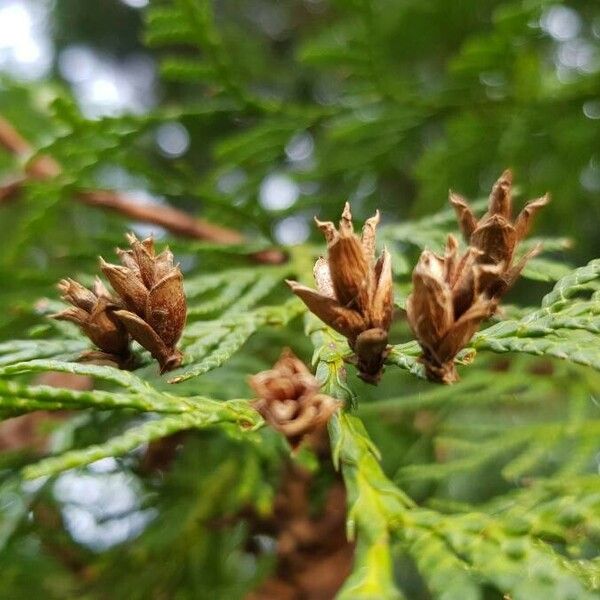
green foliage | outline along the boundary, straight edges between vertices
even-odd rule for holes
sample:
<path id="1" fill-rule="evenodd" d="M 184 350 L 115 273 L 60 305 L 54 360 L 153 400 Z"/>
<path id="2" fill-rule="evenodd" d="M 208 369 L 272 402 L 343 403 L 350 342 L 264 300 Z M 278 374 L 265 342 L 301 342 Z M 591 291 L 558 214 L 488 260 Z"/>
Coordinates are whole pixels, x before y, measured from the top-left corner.
<path id="1" fill-rule="evenodd" d="M 379 455 L 359 419 L 345 414 L 333 420 L 330 425 L 333 457 L 342 470 L 349 495 L 348 527 L 352 536 L 358 531 L 357 562 L 363 565 L 345 584 L 339 597 L 358 598 L 398 597 L 400 593 L 390 579 L 390 536 L 398 540 L 393 549 L 407 553 L 415 562 L 428 588 L 437 596 L 445 598 L 481 598 L 483 584 L 518 598 L 551 596 L 562 598 L 593 598 L 596 594 L 586 590 L 586 577 L 595 577 L 596 567 L 592 562 L 579 571 L 556 553 L 546 541 L 569 541 L 569 552 L 576 558 L 582 550 L 576 544 L 585 543 L 573 529 L 587 519 L 591 531 L 598 528 L 600 514 L 597 510 L 600 499 L 596 483 L 586 477 L 567 480 L 564 469 L 552 483 L 543 480 L 514 497 L 482 507 L 487 512 L 481 513 L 473 506 L 466 506 L 455 514 L 446 514 L 420 507 L 385 476 L 378 463 Z M 528 453 L 513 460 L 501 471 L 508 480 L 521 477 L 543 459 L 557 438 L 564 436 L 589 452 L 596 447 L 598 426 L 596 422 L 580 423 L 576 431 L 561 424 L 513 427 L 488 441 L 467 446 L 468 458 L 443 464 L 415 465 L 402 469 L 403 480 L 409 473 L 419 478 L 442 478 L 463 471 L 472 476 L 493 457 L 530 442 Z M 327 367 L 326 388 L 332 395 L 348 399 L 342 376 L 338 371 L 341 361 L 329 355 L 324 360 Z M 412 405 L 404 399 L 365 406 L 368 411 L 397 408 L 402 412 L 433 405 L 419 396 Z M 559 488 L 570 494 L 579 485 L 583 486 L 577 496 L 586 508 L 570 516 L 568 512 L 569 500 L 558 500 L 553 494 Z M 440 402 L 461 398 L 460 390 L 443 389 L 429 394 Z M 486 397 L 490 395 L 490 379 L 486 376 Z M 467 403 L 483 404 L 468 396 Z M 556 522 L 556 514 L 565 514 Z M 523 578 L 523 568 L 529 574 Z M 484 434 L 489 438 L 490 428 Z"/>
<path id="2" fill-rule="evenodd" d="M 102 598 L 108 589 L 114 598 L 241 598 L 273 572 L 272 538 L 256 540 L 245 515 L 270 516 L 289 449 L 252 408 L 246 378 L 271 366 L 285 345 L 310 358 L 325 391 L 345 403 L 329 424 L 332 458 L 347 487 L 348 536 L 357 543 L 352 572 L 339 592 L 339 598 L 476 599 L 592 599 L 599 591 L 600 491 L 597 462 L 600 427 L 600 258 L 598 235 L 598 72 L 584 57 L 598 52 L 597 7 L 581 2 L 512 1 L 302 2 L 261 3 L 166 0 L 153 2 L 143 13 L 143 29 L 105 49 L 112 27 L 100 27 L 91 45 L 117 54 L 144 42 L 160 66 L 159 105 L 145 113 L 88 118 L 64 82 L 0 83 L 0 111 L 32 142 L 32 154 L 16 158 L 0 151 L 0 174 L 10 178 L 42 155 L 51 155 L 63 169 L 55 179 L 26 181 L 18 199 L 0 206 L 0 336 L 0 415 L 5 418 L 51 410 L 61 420 L 47 421 L 44 448 L 14 449 L 0 455 L 0 562 L 5 597 Z M 109 258 L 135 221 L 77 202 L 78 192 L 108 188 L 137 199 L 142 189 L 157 201 L 243 233 L 237 244 L 185 239 L 153 227 L 181 260 L 189 309 L 181 346 L 185 363 L 162 378 L 148 353 L 135 346 L 136 369 L 131 372 L 77 361 L 90 344 L 73 326 L 46 318 L 61 307 L 54 284 L 67 275 L 90 284 L 100 255 Z M 516 169 L 517 202 L 550 190 L 554 199 L 541 216 L 538 233 L 518 249 L 522 254 L 541 240 L 544 253 L 530 261 L 508 303 L 458 357 L 462 381 L 449 388 L 428 383 L 401 309 L 411 288 L 410 273 L 421 248 L 439 250 L 457 227 L 452 209 L 445 207 L 448 187 L 479 199 L 506 165 Z M 398 312 L 383 382 L 375 389 L 356 379 L 346 342 L 305 311 L 283 283 L 286 278 L 312 282 L 312 263 L 325 247 L 319 236 L 288 248 L 279 243 L 281 226 L 311 227 L 310 217 L 338 218 L 342 202 L 349 199 L 362 219 L 382 209 L 379 242 L 392 252 Z M 100 516 L 94 523 L 154 515 L 106 550 L 82 540 L 68 517 L 74 506 L 57 492 L 65 477 L 100 479 L 107 464 L 126 480 L 137 503 L 118 515 Z M 185 126 L 191 143 L 183 157 L 168 157 L 154 144 L 157 128 L 175 123 Z M 570 8 L 580 28 L 571 41 L 553 38 L 544 19 L 556 8 Z M 69 2 L 56 2 L 57 43 L 81 42 L 79 29 L 68 42 L 70 24 L 89 17 Z M 173 464 L 147 473 L 144 460 L 165 436 L 180 440 Z M 265 202 L 265 184 L 278 177 L 294 190 L 292 205 Z M 93 390 L 49 385 L 47 373 L 89 376 Z M 260 264 L 259 253 L 276 245 L 284 253 L 284 264 Z M 316 469 L 316 460 L 301 454 L 291 457 Z M 585 65 L 568 66 L 574 52 Z"/>
<path id="3" fill-rule="evenodd" d="M 553 290 L 543 298 L 541 309 L 528 314 L 518 321 L 512 320 L 504 321 L 478 334 L 473 341 L 473 347 L 500 352 L 510 351 L 552 356 L 600 369 L 600 348 L 597 343 L 597 335 L 600 331 L 600 260 L 593 260 L 587 266 L 577 269 L 557 282 Z M 590 296 L 581 298 L 581 293 Z"/>
<path id="4" fill-rule="evenodd" d="M 219 403 L 215 405 L 204 399 L 194 399 L 194 410 L 180 416 L 167 416 L 144 424 L 129 430 L 120 436 L 113 437 L 108 443 L 65 453 L 58 457 L 47 459 L 29 467 L 23 471 L 24 477 L 32 479 L 43 476 L 51 475 L 67 469 L 83 466 L 107 457 L 120 456 L 138 447 L 155 439 L 161 438 L 186 429 L 200 428 L 229 421 L 242 421 L 246 427 L 258 420 L 256 416 L 248 410 L 243 415 L 240 403 L 234 403 L 230 411 L 227 403 Z"/>

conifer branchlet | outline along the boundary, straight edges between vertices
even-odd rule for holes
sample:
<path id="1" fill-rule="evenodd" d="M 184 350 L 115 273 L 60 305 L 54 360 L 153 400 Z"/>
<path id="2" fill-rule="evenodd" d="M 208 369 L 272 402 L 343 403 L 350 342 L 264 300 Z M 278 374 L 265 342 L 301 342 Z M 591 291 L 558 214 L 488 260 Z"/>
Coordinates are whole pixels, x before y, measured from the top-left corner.
<path id="1" fill-rule="evenodd" d="M 293 281 L 287 282 L 291 289 L 307 306 L 311 311 L 328 325 L 346 337 L 355 355 L 354 359 L 361 378 L 370 383 L 377 383 L 381 376 L 384 361 L 388 351 L 388 336 L 393 314 L 393 292 L 391 256 L 384 248 L 379 258 L 375 260 L 376 229 L 379 221 L 379 213 L 366 221 L 360 239 L 354 232 L 350 207 L 346 202 L 338 230 L 332 222 L 315 221 L 327 240 L 328 258 L 318 258 L 314 268 L 317 291 Z"/>

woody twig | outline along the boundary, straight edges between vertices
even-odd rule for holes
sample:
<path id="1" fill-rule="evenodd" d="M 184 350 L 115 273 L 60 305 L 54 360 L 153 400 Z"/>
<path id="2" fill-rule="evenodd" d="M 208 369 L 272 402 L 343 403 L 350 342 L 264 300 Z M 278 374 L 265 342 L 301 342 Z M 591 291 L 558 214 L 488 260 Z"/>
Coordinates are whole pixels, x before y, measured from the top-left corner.
<path id="1" fill-rule="evenodd" d="M 160 226 L 178 236 L 224 244 L 240 244 L 245 241 L 244 236 L 237 231 L 214 224 L 202 219 L 194 217 L 173 207 L 134 201 L 117 192 L 106 190 L 77 190 L 72 199 L 83 204 L 113 211 L 135 220 Z M 60 164 L 50 156 L 42 155 L 26 163 L 24 176 L 16 177 L 0 187 L 0 204 L 16 199 L 25 183 L 31 179 L 48 179 L 58 176 L 62 171 Z M 0 146 L 12 154 L 25 160 L 32 155 L 33 149 L 30 143 L 4 118 L 0 115 Z M 276 264 L 285 261 L 283 253 L 275 249 L 253 253 L 252 258 L 258 262 Z"/>

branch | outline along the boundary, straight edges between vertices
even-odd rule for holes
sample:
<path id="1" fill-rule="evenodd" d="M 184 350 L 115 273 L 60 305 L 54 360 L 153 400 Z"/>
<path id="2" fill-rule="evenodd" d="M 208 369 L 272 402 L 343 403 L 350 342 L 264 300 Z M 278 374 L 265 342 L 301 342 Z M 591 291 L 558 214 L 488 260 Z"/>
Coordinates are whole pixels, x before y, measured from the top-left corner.
<path id="1" fill-rule="evenodd" d="M 115 192 L 103 190 L 80 191 L 76 195 L 77 200 L 86 205 L 104 208 L 119 213 L 135 220 L 158 225 L 177 235 L 227 244 L 238 244 L 243 242 L 244 238 L 239 232 L 216 225 L 204 220 L 195 218 L 182 211 L 169 206 L 164 206 L 147 203 L 134 202 Z"/>
<path id="2" fill-rule="evenodd" d="M 7 150 L 13 154 L 19 156 L 23 156 L 30 152 L 31 148 L 29 144 L 16 130 L 7 120 L 0 116 L 0 144 Z"/>
<path id="3" fill-rule="evenodd" d="M 216 225 L 205 220 L 193 217 L 184 212 L 172 207 L 132 201 L 117 192 L 105 190 L 82 190 L 75 193 L 74 200 L 90 206 L 99 207 L 113 211 L 138 221 L 154 224 L 180 236 L 226 244 L 239 244 L 244 242 L 244 236 L 237 231 Z M 25 165 L 25 177 L 16 178 L 0 188 L 0 204 L 15 199 L 29 178 L 40 179 L 47 179 L 58 176 L 63 169 L 52 157 L 43 155 Z M 25 160 L 33 153 L 32 145 L 6 120 L 0 115 L 0 145 L 13 155 Z M 271 249 L 251 255 L 258 262 L 276 264 L 286 261 L 282 251 Z"/>

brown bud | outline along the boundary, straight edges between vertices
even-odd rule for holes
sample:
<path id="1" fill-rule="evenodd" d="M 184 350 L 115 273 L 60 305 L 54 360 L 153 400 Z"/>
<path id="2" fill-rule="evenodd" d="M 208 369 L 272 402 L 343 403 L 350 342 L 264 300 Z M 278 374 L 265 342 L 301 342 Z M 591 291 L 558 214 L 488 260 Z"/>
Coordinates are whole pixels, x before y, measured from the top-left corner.
<path id="1" fill-rule="evenodd" d="M 429 378 L 444 383 L 452 383 L 458 379 L 454 364 L 454 360 L 459 351 L 466 346 L 479 327 L 482 321 L 495 311 L 497 300 L 489 298 L 486 292 L 490 281 L 497 277 L 504 265 L 481 265 L 477 262 L 481 252 L 470 247 L 462 256 L 458 256 L 458 244 L 454 236 L 448 236 L 445 256 L 441 256 L 427 250 L 423 252 L 413 272 L 413 289 L 406 303 L 408 322 L 423 351 L 422 360 Z"/>
<path id="2" fill-rule="evenodd" d="M 510 170 L 506 170 L 493 186 L 489 199 L 488 210 L 478 221 L 465 199 L 450 191 L 450 202 L 455 208 L 461 229 L 466 241 L 473 247 L 480 250 L 481 254 L 476 261 L 480 264 L 503 265 L 496 278 L 490 281 L 487 291 L 490 296 L 498 299 L 510 289 L 520 274 L 528 260 L 540 251 L 540 246 L 536 247 L 514 264 L 515 251 L 520 241 L 528 234 L 533 218 L 538 211 L 551 200 L 548 194 L 527 204 L 513 222 L 512 193 L 512 174 Z"/>
<path id="3" fill-rule="evenodd" d="M 249 380 L 249 384 L 257 395 L 257 399 L 252 403 L 255 408 L 272 427 L 285 435 L 293 448 L 297 448 L 305 436 L 311 436 L 322 430 L 333 413 L 341 406 L 340 402 L 331 397 L 319 392 L 320 384 L 307 368 L 288 348 L 283 351 L 280 358 L 271 369 L 252 376 Z"/>
<path id="4" fill-rule="evenodd" d="M 300 297 L 310 310 L 328 325 L 346 337 L 355 354 L 355 362 L 362 378 L 371 383 L 377 383 L 381 376 L 383 364 L 387 351 L 387 340 L 393 312 L 393 292 L 391 258 L 388 252 L 384 249 L 379 259 L 375 262 L 375 243 L 379 212 L 365 223 L 360 239 L 354 232 L 350 207 L 346 202 L 338 230 L 331 222 L 315 221 L 325 236 L 328 248 L 328 258 L 319 258 L 315 264 L 314 273 L 318 292 L 293 281 L 287 282 L 295 294 Z"/>
<path id="5" fill-rule="evenodd" d="M 140 242 L 132 233 L 128 237 L 132 249 L 116 251 L 123 265 L 111 265 L 101 259 L 101 268 L 115 291 L 121 298 L 124 308 L 115 312 L 116 316 L 134 339 L 150 352 L 159 361 L 161 373 L 175 368 L 181 364 L 182 354 L 176 347 L 186 321 L 187 306 L 183 288 L 183 277 L 178 265 L 173 265 L 173 254 L 167 249 L 159 255 L 155 255 L 154 243 L 151 237 Z"/>
<path id="6" fill-rule="evenodd" d="M 120 365 L 125 364 L 129 358 L 129 337 L 125 328 L 115 315 L 115 311 L 118 307 L 100 280 L 97 279 L 91 291 L 72 279 L 66 279 L 57 284 L 63 299 L 74 305 L 52 316 L 58 320 L 70 321 L 78 325 L 91 341 L 106 355 L 105 359 L 110 362 L 115 362 Z M 96 353 L 99 357 L 102 353 Z"/>

